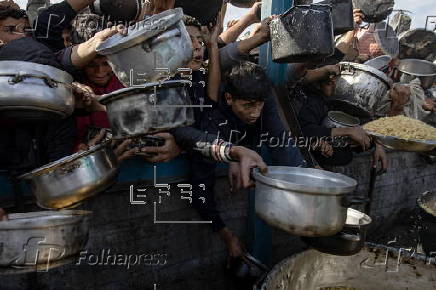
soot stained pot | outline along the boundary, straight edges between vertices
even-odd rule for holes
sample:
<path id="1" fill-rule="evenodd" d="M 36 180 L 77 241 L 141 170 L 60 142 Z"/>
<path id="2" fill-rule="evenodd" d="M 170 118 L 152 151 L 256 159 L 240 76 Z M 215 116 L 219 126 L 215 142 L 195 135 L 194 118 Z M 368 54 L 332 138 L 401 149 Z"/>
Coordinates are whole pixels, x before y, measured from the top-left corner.
<path id="1" fill-rule="evenodd" d="M 339 35 L 354 29 L 353 10 L 353 5 L 352 0 L 328 0 L 318 3 L 321 4 L 328 4 L 332 6 L 332 17 L 334 33 L 335 35 Z"/>
<path id="2" fill-rule="evenodd" d="M 347 212 L 347 219 L 344 227 L 340 233 L 330 237 L 312 238 L 307 237 L 301 238 L 304 242 L 321 252 L 336 255 L 353 255 L 359 252 L 363 249 L 365 243 L 367 230 L 372 221 L 370 217 L 356 210 L 349 208 Z"/>
<path id="3" fill-rule="evenodd" d="M 73 206 L 79 202 L 96 194 L 106 189 L 114 182 L 118 172 L 117 167 L 117 159 L 108 144 L 102 144 L 93 147 L 87 151 L 77 153 L 42 167 L 20 177 L 28 182 L 33 193 L 36 197 L 39 206 L 43 208 L 54 209 L 65 208 Z"/>
<path id="4" fill-rule="evenodd" d="M 340 75 L 337 79 L 336 88 L 334 93 L 330 100 L 343 100 L 353 104 L 372 114 L 373 114 L 377 99 L 378 99 L 384 96 L 390 88 L 392 81 L 382 72 L 370 66 L 361 64 L 347 62 L 343 62 L 339 65 L 341 66 L 341 71 Z"/>
<path id="5" fill-rule="evenodd" d="M 73 210 L 64 210 L 60 211 L 49 211 L 9 214 L 9 221 L 0 221 L 0 267 L 31 266 L 55 262 L 79 253 L 85 247 L 88 240 L 89 226 L 89 219 L 92 212 Z"/>
<path id="6" fill-rule="evenodd" d="M 127 87 L 137 86 L 149 82 L 161 81 L 167 79 L 177 73 L 179 68 L 183 68 L 192 60 L 192 43 L 182 19 L 184 11 L 180 8 L 175 8 L 150 17 L 129 27 L 127 37 L 119 34 L 113 36 L 97 47 L 96 51 L 100 54 L 107 56 L 110 64 L 113 70 L 121 82 Z"/>
<path id="7" fill-rule="evenodd" d="M 312 5 L 299 5 L 291 8 L 281 16 L 272 20 L 270 25 L 271 35 L 272 57 L 274 62 L 283 63 L 293 63 L 319 60 L 334 54 L 334 44 L 333 27 L 331 13 L 331 6 L 320 4 L 314 4 Z"/>
<path id="8" fill-rule="evenodd" d="M 355 180 L 341 174 L 308 168 L 276 167 L 269 167 L 267 175 L 262 175 L 258 170 L 253 173 L 256 181 L 255 200 L 256 214 L 270 225 L 295 235 L 312 237 L 330 236 L 339 232 L 345 224 L 349 202 L 346 195 L 354 190 L 358 184 Z"/>
<path id="9" fill-rule="evenodd" d="M 142 0 L 96 0 L 90 7 L 92 13 L 106 17 L 108 21 L 132 21 L 136 20 L 139 16 L 141 12 L 142 6 Z"/>
<path id="10" fill-rule="evenodd" d="M 354 9 L 360 9 L 364 15 L 364 21 L 371 23 L 376 23 L 380 22 L 384 20 L 392 13 L 394 6 L 394 0 L 353 0 Z"/>
<path id="11" fill-rule="evenodd" d="M 141 87 L 137 87 L 122 89 L 101 97 L 98 101 L 106 106 L 111 126 L 114 139 L 122 139 L 128 137 L 133 137 L 150 134 L 178 127 L 191 125 L 194 121 L 193 113 L 187 89 L 192 84 L 188 81 L 179 80 L 181 81 L 169 81 L 162 83 L 151 83 Z"/>
<path id="12" fill-rule="evenodd" d="M 201 24 L 206 25 L 210 23 L 215 21 L 217 15 L 223 3 L 223 0 L 210 0 L 206 1 L 202 0 L 175 0 L 175 7 L 179 7 L 183 8 L 184 13 L 193 17 L 197 19 Z M 241 0 L 237 2 L 242 2 Z"/>
<path id="13" fill-rule="evenodd" d="M 73 80 L 72 76 L 65 72 L 54 67 L 30 62 L 18 61 L 0 61 L 0 115 L 6 117 L 17 119 L 40 120 L 45 120 L 66 118 L 71 115 L 74 109 L 74 101 L 71 84 Z"/>
<path id="14" fill-rule="evenodd" d="M 418 198 L 417 203 L 421 209 L 420 214 L 422 218 L 422 228 L 420 232 L 420 235 L 424 251 L 427 255 L 431 255 L 432 253 L 436 252 L 436 196 L 435 192 L 425 192 Z"/>

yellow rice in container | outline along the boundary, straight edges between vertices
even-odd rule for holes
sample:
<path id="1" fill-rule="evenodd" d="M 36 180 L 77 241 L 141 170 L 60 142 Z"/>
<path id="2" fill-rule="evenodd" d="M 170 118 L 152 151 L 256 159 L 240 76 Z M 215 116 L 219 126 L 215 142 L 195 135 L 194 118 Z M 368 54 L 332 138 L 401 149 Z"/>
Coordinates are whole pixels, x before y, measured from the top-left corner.
<path id="1" fill-rule="evenodd" d="M 436 140 L 436 128 L 433 127 L 425 123 L 415 119 L 407 117 L 400 115 L 402 116 L 388 117 L 379 119 L 366 124 L 362 127 L 366 130 L 386 136 L 393 136 L 401 139 L 410 140 Z"/>

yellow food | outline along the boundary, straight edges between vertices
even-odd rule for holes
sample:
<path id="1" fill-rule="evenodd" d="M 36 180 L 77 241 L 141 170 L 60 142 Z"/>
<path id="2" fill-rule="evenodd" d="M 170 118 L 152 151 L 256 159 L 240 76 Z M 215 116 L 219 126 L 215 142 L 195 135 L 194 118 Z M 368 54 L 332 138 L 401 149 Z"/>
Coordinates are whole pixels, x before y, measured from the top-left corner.
<path id="1" fill-rule="evenodd" d="M 398 116 L 394 117 L 381 118 L 367 124 L 362 127 L 366 130 L 383 135 L 388 136 L 392 136 L 403 139 L 408 140 L 436 140 L 436 128 L 433 127 L 425 123 L 415 119 L 403 116 Z"/>

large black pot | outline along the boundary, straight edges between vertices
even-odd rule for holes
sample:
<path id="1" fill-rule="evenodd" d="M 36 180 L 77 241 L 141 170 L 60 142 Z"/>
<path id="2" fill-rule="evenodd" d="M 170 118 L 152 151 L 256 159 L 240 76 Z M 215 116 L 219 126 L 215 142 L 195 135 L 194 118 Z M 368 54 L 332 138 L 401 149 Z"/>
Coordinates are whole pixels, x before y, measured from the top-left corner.
<path id="1" fill-rule="evenodd" d="M 202 25 L 206 25 L 215 21 L 217 15 L 221 8 L 223 1 L 221 0 L 175 0 L 175 7 L 179 7 L 183 8 L 184 14 L 189 15 L 197 19 Z"/>
<path id="2" fill-rule="evenodd" d="M 353 5 L 355 9 L 360 9 L 364 15 L 364 21 L 370 23 L 376 23 L 380 22 L 384 20 L 392 13 L 394 6 L 394 0 L 353 0 Z"/>
<path id="3" fill-rule="evenodd" d="M 356 210 L 349 208 L 348 211 L 346 224 L 341 232 L 331 237 L 312 238 L 306 237 L 302 237 L 303 242 L 321 252 L 334 255 L 347 256 L 356 254 L 361 251 L 364 246 L 366 238 L 366 233 L 368 228 L 371 223 L 371 218 L 368 216 Z"/>
<path id="4" fill-rule="evenodd" d="M 96 0 L 93 5 L 90 5 L 90 8 L 93 13 L 98 15 L 105 16 L 108 20 L 113 21 L 122 21 L 124 22 L 133 21 L 137 19 L 141 12 L 142 6 L 142 0 Z"/>
<path id="5" fill-rule="evenodd" d="M 279 63 L 294 63 L 320 60 L 334 54 L 334 43 L 333 28 L 330 5 L 316 4 L 312 5 L 300 5 L 292 7 L 282 15 L 271 22 L 270 26 L 271 34 L 272 56 L 273 61 Z"/>
<path id="6" fill-rule="evenodd" d="M 322 4 L 328 4 L 332 6 L 332 16 L 334 32 L 335 35 L 339 35 L 354 29 L 353 10 L 353 5 L 352 0 L 326 0 L 319 3 Z"/>

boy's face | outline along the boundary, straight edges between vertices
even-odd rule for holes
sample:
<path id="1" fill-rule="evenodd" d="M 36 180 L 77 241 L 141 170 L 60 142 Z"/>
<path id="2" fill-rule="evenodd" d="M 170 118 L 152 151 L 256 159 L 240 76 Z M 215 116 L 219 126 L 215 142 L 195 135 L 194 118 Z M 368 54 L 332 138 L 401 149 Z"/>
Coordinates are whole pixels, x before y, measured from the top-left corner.
<path id="1" fill-rule="evenodd" d="M 231 106 L 233 113 L 242 121 L 246 124 L 251 125 L 255 124 L 261 115 L 264 105 L 265 101 L 249 100 L 245 100 L 235 99 L 228 93 L 226 93 L 226 100 L 228 105 Z"/>
<path id="2" fill-rule="evenodd" d="M 187 31 L 190 37 L 192 42 L 193 52 L 192 60 L 189 64 L 188 67 L 192 69 L 194 71 L 198 71 L 203 65 L 204 51 L 205 53 L 204 45 L 204 41 L 203 37 L 199 28 L 195 26 L 187 26 Z"/>
<path id="3" fill-rule="evenodd" d="M 98 56 L 84 68 L 84 71 L 86 76 L 88 80 L 96 85 L 101 86 L 106 86 L 108 82 L 109 82 L 113 75 L 113 72 L 111 67 L 108 63 L 106 57 Z"/>
<path id="4" fill-rule="evenodd" d="M 22 38 L 26 36 L 25 31 L 29 28 L 27 19 L 24 18 L 16 19 L 12 17 L 8 17 L 5 19 L 0 21 L 0 39 L 2 43 L 6 44 L 14 40 Z"/>

